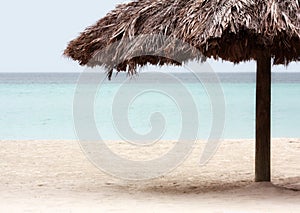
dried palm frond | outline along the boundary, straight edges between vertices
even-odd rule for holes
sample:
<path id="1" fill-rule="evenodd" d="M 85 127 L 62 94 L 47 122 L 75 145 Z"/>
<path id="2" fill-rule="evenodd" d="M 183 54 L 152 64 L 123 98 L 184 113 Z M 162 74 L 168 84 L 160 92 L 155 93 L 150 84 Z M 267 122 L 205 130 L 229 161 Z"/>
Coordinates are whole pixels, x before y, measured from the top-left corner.
<path id="1" fill-rule="evenodd" d="M 137 0 L 132 2 L 119 5 L 94 25 L 88 28 L 76 39 L 70 42 L 64 54 L 78 61 L 82 65 L 104 65 L 111 73 L 113 69 L 132 72 L 139 66 L 143 66 L 149 63 L 157 65 L 170 64 L 180 65 L 187 60 L 202 59 L 202 57 L 187 49 L 184 42 L 200 51 L 206 57 L 220 58 L 236 63 L 258 58 L 263 54 L 268 54 L 273 58 L 275 64 L 287 64 L 292 61 L 300 61 L 300 0 L 294 0 L 164 0 Z M 107 50 L 106 61 L 103 57 L 96 60 L 97 53 Z M 141 52 L 135 57 L 128 57 L 136 52 Z M 177 40 L 182 41 L 181 45 L 176 44 Z M 144 56 L 141 50 L 147 49 Z M 181 56 L 179 60 L 174 60 L 179 55 Z"/>

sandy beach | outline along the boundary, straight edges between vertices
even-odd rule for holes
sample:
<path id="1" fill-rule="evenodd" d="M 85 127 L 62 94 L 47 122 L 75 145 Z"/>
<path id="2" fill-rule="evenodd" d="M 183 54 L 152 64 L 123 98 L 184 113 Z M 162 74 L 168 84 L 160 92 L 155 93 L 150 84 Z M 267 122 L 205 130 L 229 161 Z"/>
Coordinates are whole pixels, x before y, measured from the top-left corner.
<path id="1" fill-rule="evenodd" d="M 262 183 L 258 184 L 254 183 L 254 140 L 229 140 L 223 141 L 218 151 L 208 164 L 202 167 L 199 166 L 199 157 L 203 149 L 203 142 L 198 142 L 189 158 L 181 165 L 172 172 L 154 180 L 142 181 L 129 181 L 118 179 L 106 174 L 95 167 L 84 155 L 77 141 L 0 141 L 0 211 L 21 212 L 81 212 L 86 210 L 94 212 L 212 212 L 299 212 L 300 208 L 300 139 L 274 139 L 272 144 L 273 184 Z M 109 142 L 110 147 L 125 156 L 129 156 L 133 159 L 141 155 L 118 142 Z M 155 155 L 171 146 L 173 142 L 159 143 L 159 148 L 143 150 Z"/>

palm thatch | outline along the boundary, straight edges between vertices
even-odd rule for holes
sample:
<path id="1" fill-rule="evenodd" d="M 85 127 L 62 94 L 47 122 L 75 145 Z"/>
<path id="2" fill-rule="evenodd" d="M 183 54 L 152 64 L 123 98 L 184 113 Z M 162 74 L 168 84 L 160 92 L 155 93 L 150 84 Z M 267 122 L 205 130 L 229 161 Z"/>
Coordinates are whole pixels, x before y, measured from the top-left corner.
<path id="1" fill-rule="evenodd" d="M 162 57 L 146 55 L 132 58 L 116 64 L 111 59 L 116 57 L 119 53 L 129 50 L 124 40 L 130 40 L 139 35 L 162 35 L 168 38 L 180 40 L 198 49 L 205 57 L 219 58 L 236 63 L 253 59 L 257 60 L 262 54 L 269 55 L 274 59 L 274 64 L 287 64 L 292 61 L 298 61 L 300 57 L 300 0 L 137 0 L 132 2 L 119 5 L 94 25 L 88 28 L 76 39 L 70 42 L 64 54 L 78 61 L 82 65 L 97 65 L 96 61 L 90 62 L 98 51 L 108 47 L 116 42 L 122 42 L 114 47 L 115 50 L 110 57 L 110 61 L 104 61 L 98 63 L 107 67 L 110 72 L 114 68 L 120 71 L 133 70 L 148 63 L 156 65 L 171 64 L 179 65 L 184 61 L 199 59 L 197 55 L 174 46 L 170 52 L 170 44 L 163 49 L 164 55 L 170 57 Z M 130 51 L 143 47 L 149 50 L 158 51 L 154 48 L 159 40 L 155 37 L 146 41 L 142 39 L 135 45 L 130 47 Z M 175 61 L 170 59 L 179 54 L 184 54 L 181 61 Z"/>

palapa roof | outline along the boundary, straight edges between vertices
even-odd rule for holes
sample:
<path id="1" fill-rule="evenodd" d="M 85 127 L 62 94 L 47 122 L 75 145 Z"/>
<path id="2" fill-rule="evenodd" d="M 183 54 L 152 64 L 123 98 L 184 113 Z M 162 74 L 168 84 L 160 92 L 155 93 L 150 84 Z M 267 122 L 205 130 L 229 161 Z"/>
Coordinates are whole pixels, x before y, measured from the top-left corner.
<path id="1" fill-rule="evenodd" d="M 292 61 L 298 61 L 300 57 L 300 0 L 138 0 L 119 5 L 94 25 L 88 28 L 77 38 L 70 42 L 64 54 L 77 61 L 82 65 L 96 65 L 97 61 L 90 62 L 97 52 L 108 47 L 116 42 L 113 53 L 108 51 L 109 61 L 99 60 L 98 64 L 103 65 L 110 70 L 114 68 L 119 71 L 134 70 L 138 65 L 142 66 L 148 63 L 157 65 L 170 64 L 180 65 L 184 61 L 202 58 L 198 55 L 175 46 L 172 47 L 171 42 L 163 45 L 162 51 L 166 57 L 147 55 L 135 57 L 121 62 L 112 61 L 113 55 L 109 56 L 109 52 L 116 55 L 123 51 L 132 51 L 141 47 L 156 51 L 154 47 L 159 40 L 159 35 L 166 37 L 171 41 L 175 39 L 185 42 L 198 50 L 206 57 L 219 58 L 236 63 L 259 58 L 263 54 L 270 55 L 274 60 L 274 64 L 287 64 Z M 140 35 L 158 35 L 141 39 L 129 48 L 125 43 Z M 182 54 L 181 61 L 171 59 L 178 54 Z"/>

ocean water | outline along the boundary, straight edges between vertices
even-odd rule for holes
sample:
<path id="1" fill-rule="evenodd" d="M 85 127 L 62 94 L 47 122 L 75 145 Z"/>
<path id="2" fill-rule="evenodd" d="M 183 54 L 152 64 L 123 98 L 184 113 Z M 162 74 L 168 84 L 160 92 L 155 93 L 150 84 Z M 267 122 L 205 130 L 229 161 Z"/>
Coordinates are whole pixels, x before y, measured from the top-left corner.
<path id="1" fill-rule="evenodd" d="M 0 73 L 0 140 L 62 140 L 77 139 L 74 122 L 73 107 L 74 96 L 76 92 L 76 87 L 79 74 L 75 73 Z M 122 134 L 116 127 L 121 120 L 114 122 L 113 115 L 114 110 L 127 112 L 121 119 L 128 117 L 128 121 L 133 131 L 140 135 L 147 134 L 151 129 L 151 115 L 156 112 L 162 113 L 166 123 L 162 139 L 178 139 L 182 126 L 182 117 L 179 106 L 176 102 L 176 98 L 170 98 L 167 94 L 156 91 L 157 85 L 154 78 L 148 82 L 154 90 L 138 95 L 131 101 L 129 106 L 116 105 L 115 98 L 118 93 L 122 94 L 121 84 L 127 77 L 122 75 L 117 77 L 112 82 L 104 81 L 98 89 L 94 105 L 94 116 L 97 128 L 102 138 L 106 140 L 117 140 L 122 138 Z M 223 139 L 254 138 L 255 132 L 255 73 L 220 73 L 219 76 L 225 100 L 225 124 L 222 135 Z M 300 138 L 300 73 L 273 73 L 272 86 L 272 137 L 279 138 L 279 137 Z M 184 87 L 192 96 L 197 107 L 199 132 L 198 138 L 205 139 L 209 136 L 213 117 L 210 99 L 204 86 L 191 74 L 177 73 L 176 78 L 181 79 Z M 131 88 L 133 92 L 141 88 L 140 76 L 131 80 L 127 86 Z M 174 90 L 179 86 L 168 82 L 167 87 Z"/>

